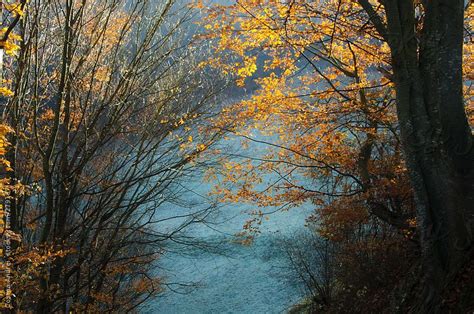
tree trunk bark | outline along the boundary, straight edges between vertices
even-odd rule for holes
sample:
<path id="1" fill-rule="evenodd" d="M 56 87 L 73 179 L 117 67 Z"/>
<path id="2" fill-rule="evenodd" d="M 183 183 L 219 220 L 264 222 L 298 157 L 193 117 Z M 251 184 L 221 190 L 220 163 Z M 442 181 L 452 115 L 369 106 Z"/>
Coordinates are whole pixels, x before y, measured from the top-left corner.
<path id="1" fill-rule="evenodd" d="M 435 312 L 440 302 L 442 288 L 462 265 L 472 244 L 471 221 L 473 211 L 474 181 L 474 159 L 473 136 L 465 113 L 462 87 L 463 0 L 437 0 L 427 1 L 422 35 L 418 42 L 415 30 L 415 8 L 412 0 L 386 1 L 388 41 L 392 52 L 392 63 L 397 94 L 397 111 L 406 160 L 415 193 L 418 221 L 424 260 L 424 279 L 425 295 L 420 312 Z"/>

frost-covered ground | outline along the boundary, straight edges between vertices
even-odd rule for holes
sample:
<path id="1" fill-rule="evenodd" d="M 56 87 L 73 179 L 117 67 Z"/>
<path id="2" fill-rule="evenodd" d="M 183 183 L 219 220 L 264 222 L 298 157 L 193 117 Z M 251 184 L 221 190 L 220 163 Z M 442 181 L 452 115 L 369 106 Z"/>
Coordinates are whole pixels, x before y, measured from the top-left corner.
<path id="1" fill-rule="evenodd" d="M 169 252 L 160 260 L 161 271 L 167 282 L 178 284 L 170 285 L 166 293 L 155 300 L 145 312 L 150 313 L 282 313 L 302 297 L 302 290 L 288 280 L 286 259 L 279 242 L 283 237 L 290 236 L 302 227 L 308 210 L 302 208 L 274 214 L 262 227 L 262 233 L 251 246 L 244 246 L 232 242 L 232 234 L 241 230 L 242 222 L 249 217 L 245 212 L 245 206 L 229 206 L 223 209 L 222 215 L 229 217 L 226 222 L 216 226 L 219 231 L 212 230 L 204 226 L 196 226 L 192 233 L 199 236 L 201 240 L 215 244 L 216 249 L 211 249 L 212 253 L 198 248 L 176 248 L 176 252 Z M 196 285 L 188 287 L 180 285 L 185 282 Z M 178 290 L 178 292 L 173 292 L 169 289 Z"/>
<path id="2" fill-rule="evenodd" d="M 198 223 L 186 228 L 186 235 L 205 244 L 198 247 L 167 242 L 167 252 L 157 261 L 160 267 L 159 276 L 163 277 L 168 286 L 165 293 L 154 299 L 144 313 L 271 313 L 283 313 L 303 297 L 303 290 L 295 284 L 296 278 L 290 278 L 286 256 L 281 244 L 282 240 L 290 238 L 304 228 L 305 218 L 309 215 L 311 206 L 307 205 L 300 208 L 293 208 L 288 211 L 278 211 L 269 216 L 269 220 L 265 220 L 260 229 L 261 233 L 251 246 L 244 246 L 234 242 L 236 233 L 241 232 L 244 222 L 250 218 L 249 211 L 256 209 L 246 204 L 227 204 L 213 214 L 206 217 L 207 224 Z M 199 177 L 193 182 L 183 183 L 185 191 L 180 196 L 188 200 L 196 206 L 186 209 L 171 204 L 163 213 L 163 217 L 192 212 L 210 205 L 207 196 L 213 185 L 204 183 Z M 225 143 L 230 146 L 221 150 L 226 151 L 236 151 L 245 156 L 261 157 L 266 151 L 266 146 L 258 143 L 251 143 L 245 150 L 241 149 L 240 140 L 235 138 Z M 164 231 L 174 229 L 178 220 L 165 221 L 157 227 Z M 276 208 L 258 208 L 265 212 L 272 212 Z"/>

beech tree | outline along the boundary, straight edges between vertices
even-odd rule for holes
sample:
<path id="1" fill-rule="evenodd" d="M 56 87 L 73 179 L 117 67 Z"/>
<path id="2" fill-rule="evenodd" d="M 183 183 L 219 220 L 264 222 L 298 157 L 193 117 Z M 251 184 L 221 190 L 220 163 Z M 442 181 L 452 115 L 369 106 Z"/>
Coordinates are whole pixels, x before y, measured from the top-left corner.
<path id="1" fill-rule="evenodd" d="M 324 1 L 248 1 L 211 7 L 206 25 L 209 37 L 217 40 L 215 51 L 224 53 L 219 62 L 208 62 L 209 66 L 221 68 L 225 73 L 236 73 L 238 85 L 245 86 L 253 77 L 258 85 L 257 93 L 228 110 L 229 117 L 238 115 L 232 131 L 253 140 L 246 130 L 249 124 L 277 137 L 278 142 L 267 143 L 278 151 L 259 160 L 267 166 L 254 166 L 253 169 L 276 171 L 280 175 L 282 184 L 269 184 L 266 192 L 280 188 L 276 199 L 268 193 L 254 193 L 258 178 L 242 175 L 250 170 L 244 167 L 230 170 L 230 181 L 243 177 L 240 191 L 232 193 L 227 189 L 217 191 L 234 200 L 240 196 L 266 205 L 297 204 L 310 198 L 320 210 L 317 219 L 333 215 L 339 221 L 332 230 L 342 230 L 340 221 L 360 221 L 367 211 L 381 220 L 406 231 L 415 223 L 410 213 L 416 211 L 416 228 L 423 254 L 424 288 L 422 311 L 429 311 L 439 305 L 441 290 L 462 265 L 472 245 L 471 229 L 473 209 L 474 152 L 472 133 L 468 114 L 472 115 L 472 6 L 464 1 L 415 1 L 411 0 L 359 1 L 328 0 Z M 297 168 L 307 170 L 315 180 L 312 186 L 296 177 Z M 408 178 L 411 183 L 411 190 L 403 190 Z M 403 157 L 398 153 L 402 147 Z"/>
<path id="2" fill-rule="evenodd" d="M 449 278 L 454 275 L 465 260 L 467 252 L 472 246 L 472 216 L 474 212 L 474 154 L 473 135 L 467 119 L 463 89 L 463 57 L 465 1 L 382 1 L 385 13 L 381 13 L 375 6 L 367 1 L 359 1 L 377 31 L 390 46 L 393 77 L 397 98 L 397 113 L 405 156 L 415 194 L 417 214 L 420 221 L 419 227 L 425 261 L 424 265 L 427 277 L 426 310 L 438 305 L 440 291 Z M 386 16 L 383 23 L 382 14 Z"/>

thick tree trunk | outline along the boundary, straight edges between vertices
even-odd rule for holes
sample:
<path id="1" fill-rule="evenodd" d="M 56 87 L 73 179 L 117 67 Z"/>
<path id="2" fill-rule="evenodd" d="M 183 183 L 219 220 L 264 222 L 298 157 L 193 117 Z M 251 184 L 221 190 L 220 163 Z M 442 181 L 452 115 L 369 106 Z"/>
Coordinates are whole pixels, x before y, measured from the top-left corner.
<path id="1" fill-rule="evenodd" d="M 397 94 L 397 110 L 406 159 L 415 192 L 418 220 L 424 257 L 425 287 L 425 299 L 421 311 L 430 312 L 437 309 L 442 288 L 456 272 L 465 260 L 468 251 L 472 245 L 471 220 L 473 211 L 474 181 L 474 155 L 473 138 L 464 109 L 462 86 L 463 0 L 437 0 L 427 1 L 423 32 L 419 45 L 415 32 L 415 12 L 412 0 L 386 1 L 388 39 L 392 52 L 392 63 Z"/>

